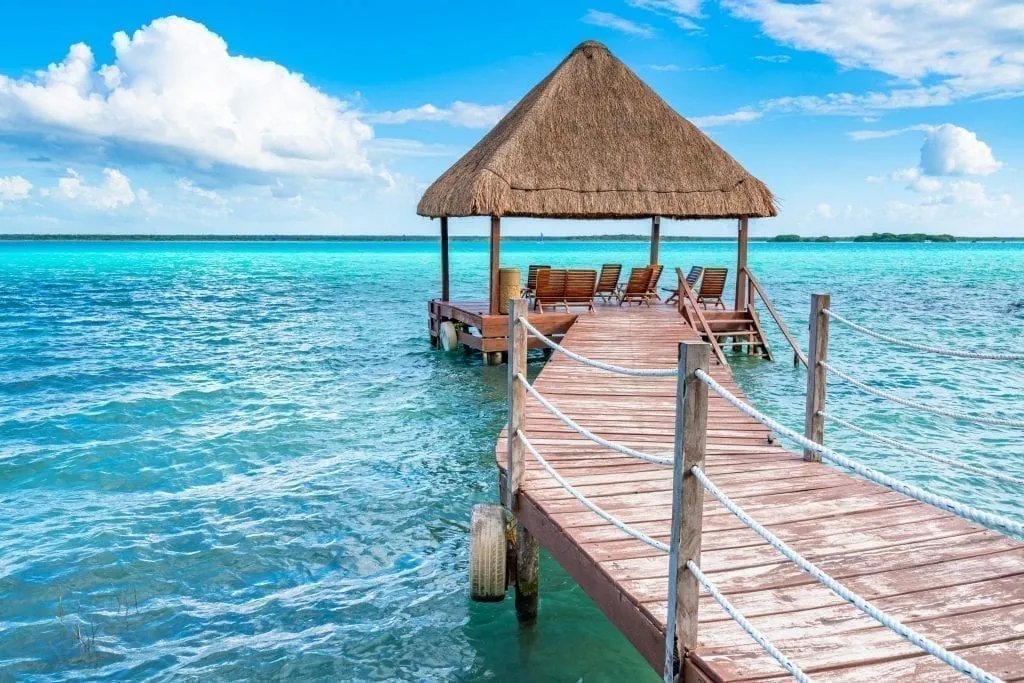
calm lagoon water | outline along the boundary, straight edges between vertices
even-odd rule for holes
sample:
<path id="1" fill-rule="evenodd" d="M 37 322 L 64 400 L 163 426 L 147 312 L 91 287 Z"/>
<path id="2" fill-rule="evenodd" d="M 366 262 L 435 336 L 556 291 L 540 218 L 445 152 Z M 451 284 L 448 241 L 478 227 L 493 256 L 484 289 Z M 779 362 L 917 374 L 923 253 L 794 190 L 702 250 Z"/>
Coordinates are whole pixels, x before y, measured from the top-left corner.
<path id="1" fill-rule="evenodd" d="M 437 246 L 429 243 L 0 243 L 0 680 L 124 679 L 465 680 L 652 680 L 655 676 L 559 566 L 543 557 L 541 622 L 531 631 L 519 632 L 511 605 L 470 604 L 465 580 L 468 513 L 473 503 L 497 498 L 492 444 L 504 420 L 505 368 L 483 368 L 476 358 L 432 351 L 425 329 L 425 301 L 439 292 Z M 830 290 L 836 310 L 886 332 L 937 344 L 959 339 L 972 348 L 1023 350 L 1024 244 L 899 245 L 755 245 L 750 262 L 797 336 L 805 341 L 809 293 Z M 980 412 L 1023 416 L 1024 364 L 956 362 L 887 347 L 836 325 L 831 359 L 854 374 L 912 397 Z M 1024 445 L 1012 430 L 980 428 L 897 409 L 832 382 L 829 407 L 862 424 L 948 455 L 1024 475 Z M 839 428 L 828 428 L 827 441 L 864 461 L 985 509 L 1024 519 L 1013 488 L 883 449 Z M 740 359 L 735 374 L 753 400 L 794 427 L 802 424 L 804 372 L 793 368 L 782 337 L 771 327 L 777 362 Z M 569 266 L 645 262 L 643 243 L 515 243 L 504 245 L 503 262 L 525 267 L 531 260 Z M 486 244 L 453 244 L 453 296 L 478 298 L 486 283 Z M 663 244 L 664 264 L 733 265 L 734 245 L 726 243 Z"/>

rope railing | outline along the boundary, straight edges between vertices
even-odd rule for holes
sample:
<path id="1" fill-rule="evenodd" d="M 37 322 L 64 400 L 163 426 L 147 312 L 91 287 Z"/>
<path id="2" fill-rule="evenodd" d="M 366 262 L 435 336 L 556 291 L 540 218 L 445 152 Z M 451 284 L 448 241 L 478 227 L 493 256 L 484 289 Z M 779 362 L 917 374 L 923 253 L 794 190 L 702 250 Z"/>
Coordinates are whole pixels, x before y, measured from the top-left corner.
<path id="1" fill-rule="evenodd" d="M 700 468 L 695 467 L 690 471 L 700 482 L 702 486 L 728 510 L 781 554 L 834 593 L 869 616 L 929 654 L 939 659 L 953 668 L 976 681 L 995 682 L 999 679 L 970 663 L 890 616 L 841 584 L 835 579 L 798 553 L 752 518 L 711 482 Z"/>
<path id="2" fill-rule="evenodd" d="M 678 372 L 675 368 L 667 369 L 645 368 L 630 368 L 607 363 L 583 356 L 572 351 L 554 341 L 540 332 L 524 317 L 520 316 L 517 320 L 519 324 L 523 325 L 529 333 L 550 348 L 584 365 L 623 375 L 642 377 L 675 377 Z"/>
<path id="3" fill-rule="evenodd" d="M 672 458 L 656 456 L 642 452 L 616 442 L 609 441 L 580 425 L 566 415 L 536 390 L 522 373 L 518 373 L 514 379 L 522 384 L 528 393 L 549 412 L 574 431 L 597 444 L 625 455 L 653 464 L 670 466 L 674 462 Z"/>
<path id="4" fill-rule="evenodd" d="M 668 545 L 650 537 L 650 536 L 618 519 L 592 502 L 579 492 L 562 477 L 558 473 L 540 454 L 528 439 L 521 431 L 517 431 L 517 436 L 525 447 L 554 480 L 589 510 L 630 536 L 660 551 L 668 553 L 670 549 Z"/>
<path id="5" fill-rule="evenodd" d="M 830 318 L 843 324 L 854 330 L 873 338 L 899 346 L 925 352 L 958 358 L 984 360 L 1003 361 L 1017 361 L 1024 360 L 1024 354 L 1000 353 L 969 351 L 959 351 L 947 348 L 917 343 L 904 340 L 878 332 L 853 322 L 826 307 L 822 312 Z"/>
<path id="6" fill-rule="evenodd" d="M 717 587 L 701 570 L 693 560 L 687 560 L 686 567 L 708 593 L 737 624 L 778 663 L 798 681 L 802 683 L 809 683 L 810 679 L 744 616 L 721 592 Z M 526 449 L 533 457 L 556 482 L 586 508 L 629 536 L 659 551 L 666 553 L 672 552 L 669 545 L 655 539 L 616 517 L 588 499 L 560 475 L 554 467 L 544 458 L 521 430 L 517 430 L 516 435 Z"/>
<path id="7" fill-rule="evenodd" d="M 1002 481 L 1024 487 L 1024 478 L 1015 477 L 988 469 L 974 466 L 957 459 L 943 456 L 926 451 L 868 430 L 826 411 L 818 411 L 819 415 L 861 435 L 900 450 L 904 450 L 924 458 L 954 466 L 958 468 L 978 474 L 985 477 Z"/>
<path id="8" fill-rule="evenodd" d="M 924 412 L 952 419 L 986 425 L 1001 426 L 1019 429 L 1024 429 L 1024 420 L 972 414 L 959 411 L 940 408 L 906 398 L 902 396 L 873 387 L 864 383 L 837 369 L 824 360 L 818 360 L 819 364 L 829 372 L 864 392 L 873 396 Z"/>
<path id="9" fill-rule="evenodd" d="M 717 587 L 702 571 L 693 560 L 687 560 L 686 565 L 687 569 L 697 580 L 708 593 L 736 623 L 778 663 L 800 683 L 808 683 L 812 680 L 794 663 L 788 658 L 751 623 L 720 591 Z"/>
<path id="10" fill-rule="evenodd" d="M 823 459 L 851 471 L 868 480 L 932 506 L 943 510 L 990 529 L 999 529 L 1014 535 L 1024 537 L 1024 524 L 926 491 L 916 486 L 903 482 L 857 462 L 807 438 L 759 411 L 737 397 L 701 370 L 696 370 L 695 375 L 714 392 L 735 408 L 779 434 L 820 455 Z"/>

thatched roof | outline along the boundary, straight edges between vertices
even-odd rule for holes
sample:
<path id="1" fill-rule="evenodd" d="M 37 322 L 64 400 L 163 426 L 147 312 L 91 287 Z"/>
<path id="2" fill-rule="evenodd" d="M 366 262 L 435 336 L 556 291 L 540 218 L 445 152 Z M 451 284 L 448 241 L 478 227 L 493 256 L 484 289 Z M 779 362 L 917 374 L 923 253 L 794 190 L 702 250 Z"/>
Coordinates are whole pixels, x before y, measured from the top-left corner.
<path id="1" fill-rule="evenodd" d="M 418 206 L 418 214 L 430 217 L 484 215 L 572 218 L 638 218 L 658 215 L 673 218 L 771 217 L 777 214 L 770 190 L 702 132 L 675 111 L 602 44 L 590 41 L 581 44 L 546 78 L 532 89 L 483 139 L 427 189 Z"/>

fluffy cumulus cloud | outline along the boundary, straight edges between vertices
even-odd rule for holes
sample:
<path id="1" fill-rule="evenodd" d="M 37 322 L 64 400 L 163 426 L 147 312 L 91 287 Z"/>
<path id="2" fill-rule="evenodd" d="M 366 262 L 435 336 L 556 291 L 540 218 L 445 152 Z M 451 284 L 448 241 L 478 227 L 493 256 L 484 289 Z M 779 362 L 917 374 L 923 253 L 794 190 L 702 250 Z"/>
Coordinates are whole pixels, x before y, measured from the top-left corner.
<path id="1" fill-rule="evenodd" d="M 132 205 L 137 201 L 148 204 L 149 198 L 145 190 L 136 191 L 132 188 L 129 178 L 119 170 L 111 168 L 103 169 L 101 182 L 91 185 L 79 172 L 69 168 L 54 188 L 44 189 L 41 194 L 60 200 L 78 202 L 95 209 L 111 210 Z"/>
<path id="2" fill-rule="evenodd" d="M 656 34 L 653 28 L 645 24 L 640 24 L 612 13 L 590 9 L 580 20 L 585 23 L 618 31 L 625 34 L 644 38 L 653 38 Z"/>
<path id="3" fill-rule="evenodd" d="M 113 36 L 114 63 L 97 67 L 91 48 L 83 43 L 72 45 L 64 60 L 21 80 L 0 76 L 0 133 L 16 137 L 62 138 L 73 142 L 115 145 L 147 158 L 192 164 L 203 169 L 226 167 L 264 173 L 335 177 L 368 176 L 374 174 L 364 149 L 373 132 L 346 103 L 313 87 L 300 76 L 273 62 L 231 54 L 225 41 L 201 24 L 177 16 L 158 19 L 129 35 L 120 31 Z"/>
<path id="4" fill-rule="evenodd" d="M 889 93 L 837 94 L 819 98 L 791 98 L 776 105 L 829 112 L 945 104 L 965 97 L 996 94 L 1024 94 L 1024 8 L 1018 0 L 958 0 L 949 3 L 930 0 L 821 0 L 800 3 L 778 0 L 724 0 L 723 4 L 735 15 L 757 22 L 766 35 L 793 48 L 827 54 L 844 67 L 868 69 L 893 76 L 907 85 Z"/>
<path id="5" fill-rule="evenodd" d="M 10 202 L 28 199 L 33 186 L 31 182 L 21 176 L 0 176 L 0 206 L 3 206 L 4 202 Z"/>
<path id="6" fill-rule="evenodd" d="M 933 176 L 962 175 L 988 175 L 1000 169 L 1003 164 L 995 159 L 991 147 L 979 139 L 974 132 L 951 124 L 944 124 L 934 128 L 928 134 L 921 150 L 920 167 L 925 174 Z"/>
<path id="7" fill-rule="evenodd" d="M 472 128 L 483 128 L 492 126 L 500 120 L 508 110 L 507 105 L 483 105 L 469 102 L 455 101 L 450 107 L 444 108 L 428 103 L 416 108 L 409 108 L 372 114 L 368 119 L 375 123 L 386 124 L 403 124 L 414 121 L 431 121 Z"/>

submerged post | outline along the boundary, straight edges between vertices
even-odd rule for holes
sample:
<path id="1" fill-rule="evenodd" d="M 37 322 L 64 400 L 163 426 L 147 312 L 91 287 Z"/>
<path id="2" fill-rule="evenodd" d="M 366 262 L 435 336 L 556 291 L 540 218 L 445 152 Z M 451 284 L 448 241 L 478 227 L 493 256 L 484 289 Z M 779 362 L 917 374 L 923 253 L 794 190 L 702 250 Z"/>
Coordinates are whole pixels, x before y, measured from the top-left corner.
<path id="1" fill-rule="evenodd" d="M 520 298 L 514 298 L 509 300 L 508 355 L 508 419 L 506 508 L 515 519 L 516 525 L 515 541 L 516 610 L 520 623 L 529 624 L 536 620 L 539 588 L 538 580 L 539 542 L 522 524 L 518 514 L 518 495 L 525 475 L 525 450 L 518 435 L 519 430 L 525 429 L 525 404 L 526 390 L 517 378 L 521 373 L 525 378 L 528 343 L 527 331 L 519 321 L 519 317 L 526 317 L 528 310 L 527 300 Z"/>
<path id="2" fill-rule="evenodd" d="M 673 504 L 670 549 L 668 611 L 664 671 L 664 681 L 674 681 L 686 652 L 698 646 L 697 622 L 700 584 L 685 566 L 689 560 L 700 566 L 703 501 L 703 488 L 692 472 L 693 466 L 703 469 L 705 460 L 707 417 L 707 386 L 695 376 L 697 368 L 707 372 L 709 367 L 709 344 L 694 341 L 680 343 L 676 403 L 675 459 L 673 479 Z"/>
<path id="3" fill-rule="evenodd" d="M 812 294 L 809 321 L 808 366 L 805 412 L 805 437 L 818 443 L 824 443 L 824 419 L 820 414 L 825 408 L 827 371 L 821 363 L 827 361 L 829 326 L 829 318 L 822 311 L 830 306 L 830 295 L 826 293 Z M 819 453 L 804 448 L 803 459 L 809 461 L 821 461 Z"/>

